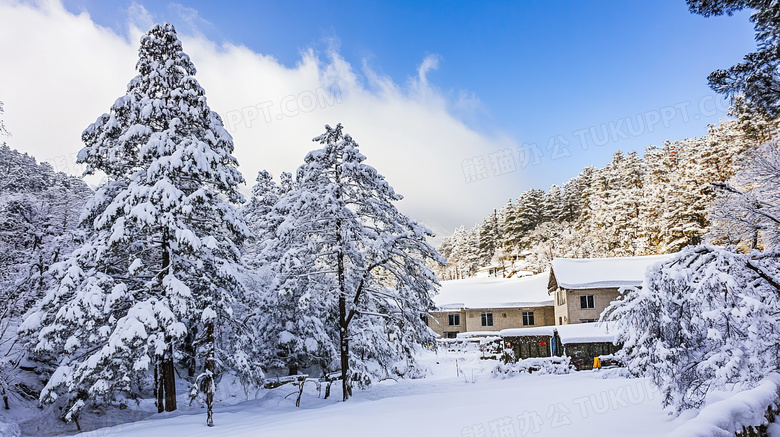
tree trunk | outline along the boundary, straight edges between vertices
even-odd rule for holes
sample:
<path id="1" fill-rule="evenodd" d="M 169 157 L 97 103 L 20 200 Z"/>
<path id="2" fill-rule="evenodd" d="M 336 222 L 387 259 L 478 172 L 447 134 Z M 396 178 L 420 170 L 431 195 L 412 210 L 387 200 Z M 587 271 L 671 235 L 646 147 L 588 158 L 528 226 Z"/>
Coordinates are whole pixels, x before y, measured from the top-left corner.
<path id="1" fill-rule="evenodd" d="M 338 249 L 337 260 L 337 264 L 339 288 L 339 317 L 340 357 L 342 383 L 343 401 L 347 400 L 351 393 L 348 376 L 349 372 L 349 351 L 348 326 L 346 304 L 346 285 L 344 268 L 343 241 L 341 233 L 341 220 L 337 220 L 336 225 L 337 231 L 336 238 L 336 242 Z"/>
<path id="2" fill-rule="evenodd" d="M 206 342 L 208 350 L 206 355 L 205 370 L 207 381 L 206 395 L 207 415 L 207 424 L 210 428 L 214 426 L 213 419 L 213 409 L 215 389 L 214 373 L 216 369 L 215 363 L 216 359 L 214 327 L 213 319 L 206 324 Z"/>
<path id="3" fill-rule="evenodd" d="M 164 406 L 164 387 L 162 375 L 162 357 L 158 356 L 155 364 L 154 373 L 155 384 L 154 389 L 154 395 L 156 399 L 156 403 L 159 414 L 165 411 Z"/>
<path id="4" fill-rule="evenodd" d="M 162 387 L 163 395 L 158 392 L 158 412 L 161 407 L 160 399 L 164 397 L 164 411 L 173 411 L 177 409 L 176 401 L 175 374 L 173 348 L 173 338 L 166 337 L 167 350 L 163 354 L 161 366 L 159 375 L 161 380 L 160 386 Z M 161 248 L 162 254 L 162 268 L 160 272 L 160 281 L 162 293 L 164 295 L 164 288 L 162 285 L 162 280 L 164 276 L 170 273 L 171 258 L 169 240 L 167 231 L 163 232 Z"/>
<path id="5" fill-rule="evenodd" d="M 173 348 L 172 339 L 168 339 L 168 350 L 164 356 L 164 359 L 162 363 L 163 379 L 165 394 L 165 411 L 174 411 L 177 407 L 176 403 L 175 372 L 173 354 Z"/>
<path id="6" fill-rule="evenodd" d="M 346 324 L 346 308 L 345 299 L 342 295 L 339 299 L 340 327 L 339 331 L 340 339 L 340 357 L 342 381 L 343 401 L 347 400 L 351 392 L 348 379 L 349 367 L 349 351 L 348 336 Z"/>
<path id="7" fill-rule="evenodd" d="M 183 348 L 186 356 L 186 363 L 188 378 L 193 379 L 197 374 L 197 352 L 195 344 L 195 341 L 197 337 L 197 326 L 190 324 L 192 326 L 188 326 L 187 335 L 184 340 Z"/>

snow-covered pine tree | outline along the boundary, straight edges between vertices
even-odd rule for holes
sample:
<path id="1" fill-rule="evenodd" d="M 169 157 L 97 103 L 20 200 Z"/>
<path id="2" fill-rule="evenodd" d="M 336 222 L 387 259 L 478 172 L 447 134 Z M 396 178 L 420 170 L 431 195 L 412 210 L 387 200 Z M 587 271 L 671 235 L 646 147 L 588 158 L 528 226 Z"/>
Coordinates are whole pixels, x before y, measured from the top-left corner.
<path id="1" fill-rule="evenodd" d="M 256 315 L 253 319 L 257 342 L 263 344 L 262 359 L 268 369 L 285 369 L 290 376 L 312 366 L 318 366 L 325 376 L 338 369 L 338 321 L 336 317 L 337 297 L 333 290 L 337 288 L 332 273 L 333 268 L 313 250 L 310 236 L 298 233 L 307 229 L 307 223 L 296 221 L 295 217 L 307 209 L 314 207 L 310 199 L 306 199 L 296 190 L 282 196 L 265 219 L 267 223 L 272 223 L 261 250 L 253 263 L 258 269 L 257 274 L 264 282 L 264 291 L 258 302 Z M 310 215 L 316 211 L 307 211 Z"/>
<path id="2" fill-rule="evenodd" d="M 260 266 L 259 254 L 262 250 L 262 245 L 272 231 L 273 225 L 269 220 L 269 214 L 278 201 L 283 189 L 275 183 L 272 176 L 265 169 L 259 172 L 249 200 L 244 206 L 242 210 L 245 222 L 251 233 L 251 237 L 246 249 L 245 257 L 251 266 L 256 267 Z"/>
<path id="3" fill-rule="evenodd" d="M 273 180 L 273 178 L 267 171 L 263 170 L 258 173 L 256 183 L 252 189 L 252 196 L 249 202 L 244 209 L 245 220 L 249 228 L 258 238 L 262 238 L 264 231 L 264 223 L 267 216 L 279 199 L 280 193 L 280 189 Z"/>
<path id="4" fill-rule="evenodd" d="M 593 236 L 604 245 L 602 250 L 606 256 L 628 256 L 640 254 L 642 243 L 638 241 L 640 236 L 639 221 L 639 206 L 641 202 L 642 190 L 642 177 L 643 173 L 642 164 L 635 151 L 628 154 L 617 151 L 608 165 L 599 171 L 592 187 L 593 191 L 589 199 L 590 206 L 588 227 Z"/>
<path id="5" fill-rule="evenodd" d="M 778 50 L 778 37 L 780 33 L 780 19 L 777 3 L 760 0 L 685 0 L 691 12 L 707 17 L 711 16 L 730 15 L 745 9 L 751 11 L 750 20 L 754 25 L 757 50 L 744 56 L 744 61 L 725 69 L 714 70 L 708 77 L 710 88 L 731 98 L 740 94 L 756 108 L 773 119 L 780 115 L 780 80 L 776 72 L 780 57 L 780 50 Z"/>
<path id="6" fill-rule="evenodd" d="M 279 201 L 287 210 L 285 220 L 277 229 L 278 245 L 269 253 L 276 256 L 284 272 L 282 278 L 293 276 L 299 265 L 309 270 L 301 286 L 307 286 L 313 298 L 323 303 L 322 312 L 328 315 L 322 322 L 324 331 L 338 333 L 333 343 L 337 346 L 344 401 L 350 397 L 353 383 L 363 386 L 378 377 L 388 377 L 398 361 L 413 363 L 411 349 L 431 341 L 430 331 L 421 317 L 433 306 L 431 296 L 438 282 L 426 264 L 428 260 L 444 261 L 425 240 L 432 232 L 400 213 L 393 203 L 402 199 L 373 167 L 366 165 L 355 141 L 343 132 L 340 124 L 333 128 L 326 126 L 326 133 L 314 139 L 323 147 L 309 153 L 297 173 L 297 187 Z M 306 338 L 302 342 L 322 342 L 320 338 Z M 400 340 L 392 345 L 387 332 Z M 335 326 L 324 327 L 331 320 L 336 321 Z M 286 326 L 294 320 L 281 322 Z"/>
<path id="7" fill-rule="evenodd" d="M 563 193 L 558 185 L 553 184 L 547 192 L 543 196 L 542 205 L 544 222 L 560 222 L 563 212 Z"/>
<path id="8" fill-rule="evenodd" d="M 246 295 L 238 274 L 239 244 L 249 233 L 235 205 L 243 199 L 236 187 L 244 181 L 231 154 L 234 146 L 218 115 L 208 108 L 204 91 L 194 77 L 196 70 L 183 49 L 172 24 L 156 25 L 142 37 L 137 66 L 138 75 L 129 83 L 127 94 L 117 100 L 110 110 L 85 130 L 82 137 L 86 146 L 79 154 L 79 161 L 87 164 L 87 173 L 104 172 L 109 180 L 97 190 L 84 215 L 85 225 L 95 234 L 55 269 L 58 283 L 26 319 L 20 330 L 29 336 L 34 353 L 59 355 L 59 365 L 41 394 L 41 401 L 53 401 L 62 387 L 70 394 L 66 419 L 74 418 L 87 401 L 112 401 L 120 391 L 131 398 L 139 395 L 151 367 L 154 371 L 154 388 L 159 412 L 176 410 L 174 358 L 178 344 L 189 331 L 206 332 L 206 371 L 200 379 L 213 395 L 215 352 L 220 362 L 249 379 L 261 375 L 258 367 L 249 358 L 245 348 L 251 347 L 251 340 L 236 332 L 237 324 L 230 324 Z"/>
<path id="9" fill-rule="evenodd" d="M 578 185 L 578 178 L 575 177 L 564 183 L 562 190 L 561 210 L 560 215 L 560 221 L 572 223 L 580 217 L 580 203 L 581 189 Z"/>
<path id="10" fill-rule="evenodd" d="M 508 239 L 512 245 L 513 249 L 518 251 L 529 248 L 528 234 L 537 226 L 543 222 L 545 217 L 544 204 L 544 191 L 540 189 L 532 189 L 522 192 L 517 200 L 515 218 L 514 222 L 510 222 L 506 231 L 509 236 Z"/>
<path id="11" fill-rule="evenodd" d="M 619 354 L 628 370 L 638 376 L 649 377 L 662 392 L 664 404 L 677 411 L 700 406 L 708 393 L 714 390 L 751 387 L 765 375 L 778 369 L 780 348 L 780 323 L 777 312 L 780 296 L 778 252 L 740 254 L 728 249 L 711 246 L 688 246 L 669 261 L 650 267 L 643 287 L 624 290 L 624 298 L 616 301 L 603 313 L 602 319 L 615 321 L 616 342 L 624 344 Z"/>
<path id="12" fill-rule="evenodd" d="M 499 218 L 498 210 L 494 210 L 489 216 L 485 218 L 479 227 L 478 232 L 479 236 L 478 251 L 479 262 L 481 266 L 489 264 L 492 260 L 497 250 L 500 246 L 500 242 L 502 238 L 501 222 Z"/>
<path id="13" fill-rule="evenodd" d="M 444 273 L 439 278 L 456 279 L 461 279 L 469 277 L 473 275 L 481 265 L 478 249 L 479 241 L 479 237 L 478 226 L 468 229 L 460 225 L 450 237 L 448 237 L 440 244 L 439 249 L 445 253 L 448 261 L 447 265 L 442 265 L 435 263 L 438 269 Z"/>

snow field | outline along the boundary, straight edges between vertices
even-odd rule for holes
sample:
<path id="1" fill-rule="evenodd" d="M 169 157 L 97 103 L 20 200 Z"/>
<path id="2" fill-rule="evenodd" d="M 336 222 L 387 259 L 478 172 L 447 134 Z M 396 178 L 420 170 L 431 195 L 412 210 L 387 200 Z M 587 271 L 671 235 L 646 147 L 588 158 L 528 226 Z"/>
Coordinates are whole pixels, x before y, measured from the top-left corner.
<path id="1" fill-rule="evenodd" d="M 318 399 L 313 384 L 307 388 L 300 408 L 295 408 L 295 387 L 285 386 L 268 391 L 260 398 L 229 406 L 218 404 L 215 409 L 215 428 L 206 428 L 204 411 L 195 408 L 185 412 L 156 416 L 147 420 L 83 434 L 88 437 L 113 435 L 147 437 L 185 435 L 189 437 L 208 436 L 312 436 L 432 436 L 569 436 L 574 434 L 589 436 L 666 436 L 685 419 L 674 419 L 663 411 L 658 393 L 644 380 L 623 378 L 608 370 L 560 375 L 523 375 L 506 379 L 494 378 L 491 373 L 496 361 L 480 360 L 477 353 L 440 352 L 427 354 L 421 358 L 429 368 L 427 378 L 414 380 L 384 381 L 364 391 L 356 391 L 347 403 L 338 402 L 340 391 L 335 385 L 329 400 Z"/>

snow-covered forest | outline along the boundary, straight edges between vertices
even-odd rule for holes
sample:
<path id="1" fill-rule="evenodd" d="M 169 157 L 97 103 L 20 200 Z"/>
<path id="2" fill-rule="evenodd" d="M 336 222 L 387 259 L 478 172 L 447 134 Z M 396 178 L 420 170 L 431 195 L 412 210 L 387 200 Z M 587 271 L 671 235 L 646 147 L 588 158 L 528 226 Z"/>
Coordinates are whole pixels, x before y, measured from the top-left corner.
<path id="1" fill-rule="evenodd" d="M 175 26 L 157 23 L 141 36 L 137 60 L 125 92 L 83 129 L 76 162 L 85 168 L 83 177 L 68 175 L 15 149 L 0 110 L 0 437 L 91 432 L 136 435 L 455 435 L 468 436 L 569 435 L 780 436 L 780 296 L 780 42 L 780 2 L 687 0 L 690 11 L 708 18 L 750 9 L 759 49 L 738 65 L 711 73 L 708 84 L 731 101 L 728 118 L 707 126 L 703 136 L 672 140 L 640 151 L 616 152 L 604 167 L 585 166 L 577 176 L 548 188 L 523 190 L 469 229 L 462 225 L 433 248 L 434 231 L 400 210 L 402 198 L 382 172 L 382 160 L 372 167 L 358 142 L 338 120 L 297 139 L 310 145 L 297 166 L 276 176 L 265 170 L 249 176 L 240 172 L 236 141 L 210 103 Z M 557 263 L 583 263 L 583 259 L 659 255 L 631 286 L 594 281 L 579 288 L 556 279 Z M 513 302 L 441 304 L 447 285 L 458 284 L 462 295 L 497 285 Z M 595 315 L 562 319 L 557 312 L 568 304 Z M 507 328 L 497 322 L 515 314 L 523 325 Z M 615 293 L 599 308 L 595 296 L 608 289 Z M 487 266 L 496 278 L 470 279 Z M 437 316 L 448 323 L 449 332 L 434 331 Z M 584 367 L 568 351 L 587 350 Z"/>
<path id="2" fill-rule="evenodd" d="M 731 109 L 732 120 L 725 120 L 716 126 L 710 126 L 705 136 L 667 142 L 661 147 L 649 146 L 641 156 L 635 151 L 615 153 L 613 159 L 604 168 L 586 167 L 578 176 L 546 190 L 528 189 L 487 215 L 481 222 L 470 228 L 461 227 L 443 240 L 437 249 L 448 261 L 446 266 L 436 267 L 436 274 L 443 279 L 455 279 L 473 276 L 478 268 L 491 264 L 504 265 L 507 274 L 513 269 L 544 271 L 554 257 L 594 258 L 674 253 L 687 246 L 707 242 L 737 246 L 744 249 L 762 247 L 763 240 L 747 222 L 737 220 L 725 211 L 730 194 L 712 183 L 729 181 L 744 186 L 748 181 L 734 182 L 736 170 L 749 167 L 748 160 L 776 132 L 778 122 L 756 111 L 740 96 Z M 512 265 L 509 256 L 521 254 L 525 259 Z"/>
<path id="3" fill-rule="evenodd" d="M 393 204 L 402 198 L 376 169 L 367 165 L 357 143 L 336 124 L 314 139 L 315 146 L 294 174 L 284 173 L 277 185 L 266 171 L 260 173 L 248 201 L 236 189 L 244 180 L 232 155 L 233 143 L 219 116 L 208 107 L 203 89 L 194 78 L 196 71 L 171 25 L 156 25 L 142 38 L 136 75 L 123 96 L 81 134 L 85 146 L 77 156 L 88 174 L 101 174 L 104 180 L 93 193 L 79 178 L 66 176 L 2 144 L 2 204 L 2 350 L 0 385 L 6 410 L 37 400 L 52 414 L 77 425 L 84 409 L 124 408 L 142 398 L 152 398 L 159 412 L 177 410 L 177 384 L 187 383 L 192 401 L 204 402 L 210 427 L 217 384 L 228 373 L 247 390 L 260 388 L 281 376 L 307 375 L 340 385 L 342 400 L 348 400 L 354 387 L 363 388 L 384 378 L 417 375 L 416 352 L 435 341 L 421 316 L 428 312 L 437 279 L 426 265 L 444 261 L 426 241 L 431 231 L 400 213 Z"/>

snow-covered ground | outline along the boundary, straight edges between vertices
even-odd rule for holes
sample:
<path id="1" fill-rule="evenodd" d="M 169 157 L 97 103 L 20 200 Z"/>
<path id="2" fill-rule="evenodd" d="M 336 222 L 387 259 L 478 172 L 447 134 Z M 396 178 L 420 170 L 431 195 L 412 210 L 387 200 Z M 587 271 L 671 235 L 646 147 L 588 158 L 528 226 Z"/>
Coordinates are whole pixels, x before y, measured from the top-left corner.
<path id="1" fill-rule="evenodd" d="M 415 380 L 385 381 L 364 391 L 356 391 L 354 397 L 345 403 L 339 402 L 340 392 L 336 387 L 328 400 L 319 399 L 315 386 L 310 385 L 303 398 L 301 408 L 295 408 L 295 387 L 287 386 L 261 392 L 260 398 L 231 405 L 217 404 L 214 429 L 205 426 L 205 413 L 197 408 L 185 408 L 180 412 L 153 415 L 149 419 L 83 434 L 87 436 L 117 435 L 145 437 L 166 436 L 312 436 L 465 436 L 506 437 L 535 435 L 544 436 L 665 436 L 685 422 L 686 417 L 671 418 L 662 409 L 659 395 L 644 380 L 626 379 L 609 370 L 580 372 L 564 375 L 523 375 L 502 379 L 491 374 L 495 361 L 478 359 L 478 354 L 447 352 L 426 354 L 424 361 L 429 367 L 428 377 Z"/>

